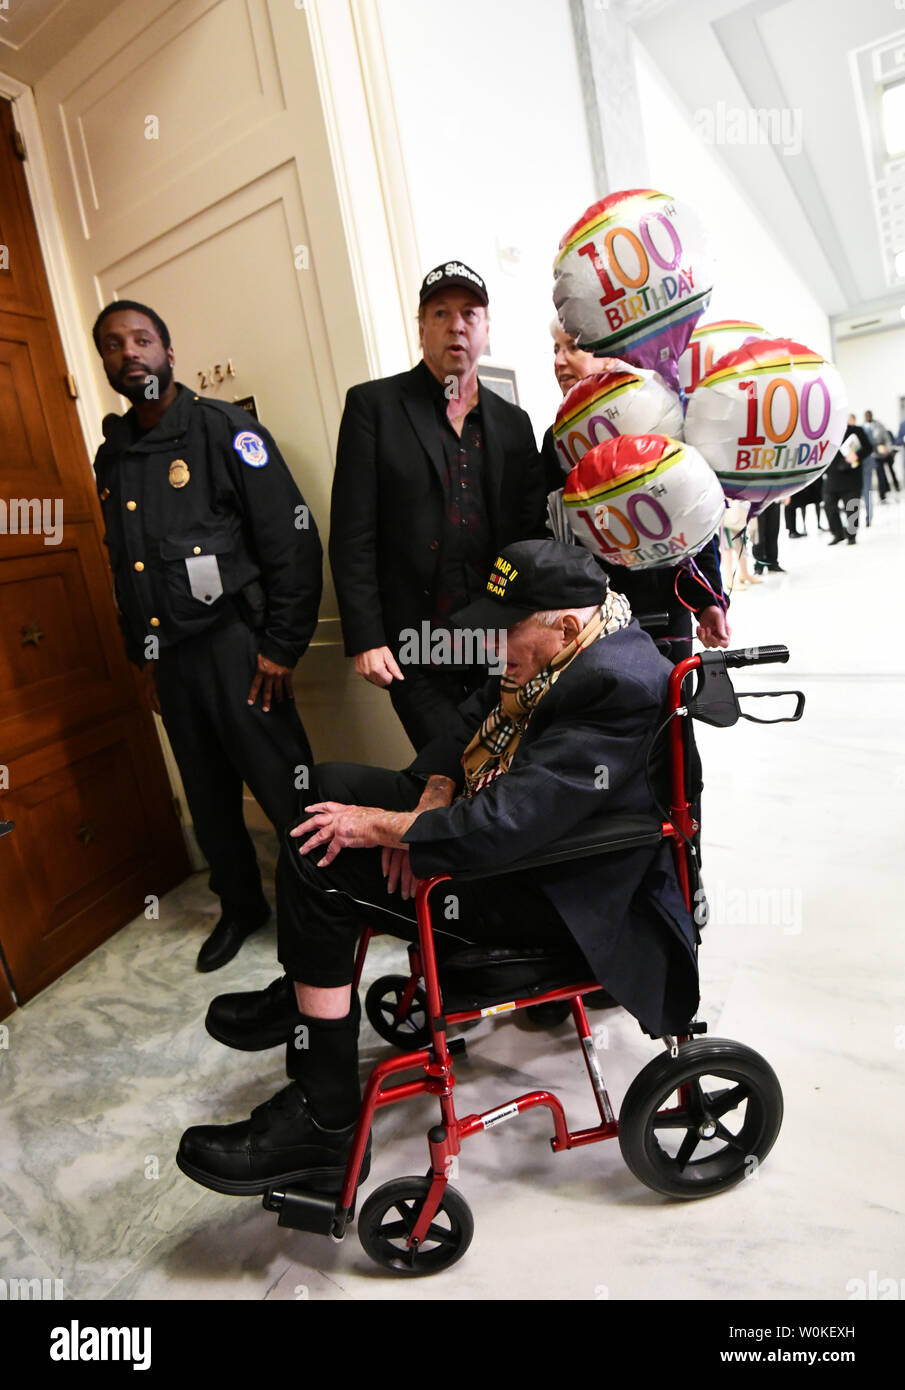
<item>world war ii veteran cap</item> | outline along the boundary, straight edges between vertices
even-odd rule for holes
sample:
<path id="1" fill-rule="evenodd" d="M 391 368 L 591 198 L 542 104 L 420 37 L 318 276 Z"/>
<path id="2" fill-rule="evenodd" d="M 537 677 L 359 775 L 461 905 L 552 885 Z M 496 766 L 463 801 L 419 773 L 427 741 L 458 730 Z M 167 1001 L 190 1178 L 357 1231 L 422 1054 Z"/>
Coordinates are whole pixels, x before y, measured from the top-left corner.
<path id="1" fill-rule="evenodd" d="M 536 612 L 586 607 L 602 603 L 608 592 L 608 579 L 601 565 L 591 553 L 582 547 L 545 539 L 518 542 L 506 547 L 495 559 L 486 587 L 485 595 L 453 615 L 449 622 L 457 628 L 509 628 Z"/>
<path id="2" fill-rule="evenodd" d="M 489 301 L 485 283 L 479 275 L 461 261 L 452 260 L 434 268 L 425 277 L 420 290 L 419 301 L 421 307 L 434 294 L 452 287 L 463 288 L 471 290 L 483 305 L 487 306 Z"/>

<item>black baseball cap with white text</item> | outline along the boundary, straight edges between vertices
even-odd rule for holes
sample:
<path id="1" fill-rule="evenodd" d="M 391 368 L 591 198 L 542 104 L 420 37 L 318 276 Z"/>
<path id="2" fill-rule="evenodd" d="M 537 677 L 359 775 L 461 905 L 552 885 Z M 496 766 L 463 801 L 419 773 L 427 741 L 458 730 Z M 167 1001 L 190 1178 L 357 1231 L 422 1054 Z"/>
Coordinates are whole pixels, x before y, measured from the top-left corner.
<path id="1" fill-rule="evenodd" d="M 489 298 L 484 281 L 479 275 L 461 261 L 450 260 L 427 273 L 421 286 L 418 303 L 423 306 L 427 300 L 435 294 L 452 287 L 469 289 L 485 307 L 489 304 Z"/>
<path id="2" fill-rule="evenodd" d="M 458 628 L 508 628 L 537 612 L 587 607 L 603 602 L 608 592 L 608 578 L 599 561 L 589 551 L 578 545 L 567 545 L 551 539 L 519 541 L 503 549 L 493 563 L 484 596 L 453 615 L 449 623 Z"/>

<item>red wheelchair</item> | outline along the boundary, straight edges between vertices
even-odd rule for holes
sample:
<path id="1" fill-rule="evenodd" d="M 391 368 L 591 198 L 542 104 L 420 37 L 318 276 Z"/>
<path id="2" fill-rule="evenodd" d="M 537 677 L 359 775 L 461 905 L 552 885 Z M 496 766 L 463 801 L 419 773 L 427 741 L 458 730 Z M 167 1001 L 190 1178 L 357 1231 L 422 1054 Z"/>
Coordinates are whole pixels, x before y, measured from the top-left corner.
<path id="1" fill-rule="evenodd" d="M 783 1097 L 774 1071 L 760 1055 L 742 1043 L 706 1036 L 706 1023 L 690 1020 L 684 1033 L 665 1038 L 666 1051 L 647 1064 L 628 1087 L 617 1122 L 599 1064 L 583 997 L 600 990 L 581 956 L 538 950 L 509 953 L 519 983 L 508 998 L 481 999 L 487 981 L 468 988 L 468 962 L 445 961 L 443 989 L 435 952 L 430 903 L 431 892 L 451 877 L 443 874 L 420 882 L 416 896 L 418 942 L 409 947 L 409 976 L 385 976 L 369 987 L 365 1010 L 378 1033 L 405 1052 L 377 1063 L 367 1083 L 340 1196 L 311 1193 L 298 1186 L 274 1187 L 263 1196 L 264 1208 L 279 1213 L 279 1225 L 343 1238 L 354 1215 L 357 1186 L 376 1109 L 427 1093 L 439 1099 L 440 1121 L 428 1131 L 430 1174 L 400 1178 L 380 1186 L 364 1201 L 357 1221 L 363 1250 L 382 1267 L 401 1276 L 427 1275 L 448 1268 L 466 1252 L 474 1233 L 470 1208 L 448 1180 L 463 1141 L 527 1110 L 542 1106 L 551 1113 L 554 1153 L 616 1137 L 631 1173 L 652 1190 L 677 1199 L 703 1198 L 734 1186 L 766 1158 L 780 1131 Z M 728 673 L 733 668 L 788 661 L 788 648 L 771 646 L 741 650 L 704 652 L 680 661 L 671 674 L 664 720 L 654 738 L 669 737 L 670 805 L 660 816 L 591 820 L 529 862 L 506 865 L 507 872 L 669 840 L 685 902 L 699 927 L 707 918 L 700 880 L 699 825 L 693 811 L 686 774 L 691 719 L 726 728 L 745 718 L 760 723 L 796 722 L 806 703 L 800 691 L 736 692 Z M 557 1006 L 571 1013 L 601 1120 L 590 1129 L 570 1130 L 560 1099 L 546 1089 L 531 1090 L 480 1114 L 456 1115 L 454 1056 L 465 1051 L 465 1037 L 447 1037 L 450 1029 L 482 1018 L 540 1006 Z M 738 698 L 789 698 L 797 699 L 793 712 L 767 720 L 742 711 Z M 359 944 L 355 978 L 357 988 L 372 933 L 365 930 Z M 416 1079 L 396 1079 L 411 1071 Z"/>

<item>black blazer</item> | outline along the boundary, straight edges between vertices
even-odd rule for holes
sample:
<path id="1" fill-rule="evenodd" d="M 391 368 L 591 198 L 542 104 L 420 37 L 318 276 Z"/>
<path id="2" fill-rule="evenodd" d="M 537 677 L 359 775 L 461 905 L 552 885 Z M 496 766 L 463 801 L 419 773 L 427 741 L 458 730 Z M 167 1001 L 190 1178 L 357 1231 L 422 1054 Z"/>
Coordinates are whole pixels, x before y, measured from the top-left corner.
<path id="1" fill-rule="evenodd" d="M 591 816 L 656 814 L 644 768 L 652 736 L 661 720 L 671 666 L 634 621 L 628 627 L 602 639 L 577 656 L 535 708 L 508 772 L 469 800 L 420 814 L 406 835 L 415 875 L 483 869 L 506 870 L 508 864 L 538 853 Z M 600 982 L 655 1036 L 683 1029 L 698 1007 L 698 986 L 691 917 L 680 895 L 670 849 L 662 844 L 534 869 L 531 876 L 568 926 Z M 460 755 L 467 741 L 499 698 L 499 678 L 493 678 L 459 707 L 461 726 L 424 748 L 408 770 L 418 775 L 443 774 L 461 782 Z M 660 738 L 651 771 L 655 786 L 662 786 L 665 775 L 665 739 Z"/>
<path id="2" fill-rule="evenodd" d="M 398 655 L 401 631 L 432 617 L 436 568 L 444 514 L 445 457 L 435 402 L 436 385 L 423 362 L 408 372 L 350 388 L 339 432 L 331 508 L 330 558 L 338 600 L 347 656 L 386 645 Z M 526 413 L 484 387 L 479 387 L 485 450 L 485 488 L 492 540 L 487 572 L 500 549 L 517 540 L 544 537 L 545 499 L 542 470 L 531 423 Z"/>

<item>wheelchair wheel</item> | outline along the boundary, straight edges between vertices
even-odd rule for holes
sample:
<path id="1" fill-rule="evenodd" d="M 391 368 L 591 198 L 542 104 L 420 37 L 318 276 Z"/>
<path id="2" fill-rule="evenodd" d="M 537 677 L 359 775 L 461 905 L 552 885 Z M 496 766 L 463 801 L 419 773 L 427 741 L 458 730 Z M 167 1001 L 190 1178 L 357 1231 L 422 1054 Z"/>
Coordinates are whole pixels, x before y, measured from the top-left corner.
<path id="1" fill-rule="evenodd" d="M 627 1165 L 642 1182 L 655 1191 L 674 1198 L 691 1199 L 708 1196 L 728 1188 L 755 1172 L 774 1144 L 783 1118 L 783 1099 L 778 1080 L 769 1064 L 751 1048 L 729 1040 L 702 1037 L 682 1045 L 676 1058 L 666 1054 L 654 1059 L 640 1072 L 626 1092 L 619 1118 L 619 1143 Z"/>
<path id="2" fill-rule="evenodd" d="M 433 1274 L 449 1267 L 465 1253 L 473 1236 L 473 1219 L 468 1205 L 456 1190 L 448 1185 L 421 1247 L 407 1247 L 406 1240 L 414 1226 L 431 1184 L 430 1177 L 406 1177 L 386 1183 L 372 1193 L 362 1207 L 358 1222 L 358 1232 L 363 1249 L 377 1264 L 399 1275 L 413 1277 Z"/>
<path id="3" fill-rule="evenodd" d="M 380 978 L 369 987 L 365 999 L 365 1009 L 368 1018 L 377 1033 L 387 1041 L 403 1050 L 415 1050 L 427 1045 L 431 1036 L 428 1024 L 426 994 L 420 985 L 416 987 L 406 1016 L 403 1020 L 396 1017 L 399 1004 L 409 983 L 408 977 L 397 975 L 389 975 Z"/>

